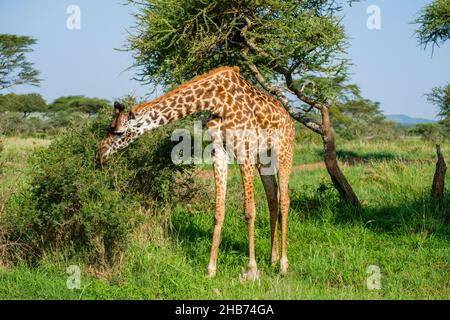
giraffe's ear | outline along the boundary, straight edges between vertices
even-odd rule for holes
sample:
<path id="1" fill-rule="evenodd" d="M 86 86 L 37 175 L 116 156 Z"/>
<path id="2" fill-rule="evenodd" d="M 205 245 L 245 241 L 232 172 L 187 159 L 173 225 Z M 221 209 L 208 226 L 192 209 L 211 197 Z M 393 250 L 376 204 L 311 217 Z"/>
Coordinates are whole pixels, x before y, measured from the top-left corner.
<path id="1" fill-rule="evenodd" d="M 125 108 L 124 105 L 117 101 L 115 102 L 114 103 L 114 108 L 116 113 L 120 113 L 120 112 L 124 111 Z"/>

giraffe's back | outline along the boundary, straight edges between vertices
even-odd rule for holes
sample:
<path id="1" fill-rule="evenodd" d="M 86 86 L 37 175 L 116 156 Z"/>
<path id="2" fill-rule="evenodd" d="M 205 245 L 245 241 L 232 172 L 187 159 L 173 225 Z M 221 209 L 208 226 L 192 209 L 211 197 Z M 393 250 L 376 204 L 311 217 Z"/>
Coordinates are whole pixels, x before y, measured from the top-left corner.
<path id="1" fill-rule="evenodd" d="M 235 85 L 232 85 L 227 95 L 232 95 L 224 109 L 223 120 L 223 134 L 229 149 L 231 144 L 235 156 L 244 152 L 243 157 L 253 156 L 256 153 L 260 153 L 275 148 L 282 148 L 286 150 L 292 151 L 295 137 L 295 126 L 291 117 L 279 101 L 270 95 L 258 89 L 244 80 L 241 76 L 235 75 L 234 81 Z"/>

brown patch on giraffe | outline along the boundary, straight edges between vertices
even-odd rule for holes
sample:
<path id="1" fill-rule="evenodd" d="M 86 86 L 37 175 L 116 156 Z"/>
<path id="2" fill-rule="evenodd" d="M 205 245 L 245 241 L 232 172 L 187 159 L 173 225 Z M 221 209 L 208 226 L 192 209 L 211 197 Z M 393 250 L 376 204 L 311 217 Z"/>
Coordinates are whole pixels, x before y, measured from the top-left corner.
<path id="1" fill-rule="evenodd" d="M 236 85 L 234 84 L 232 84 L 228 91 L 231 95 L 234 95 L 236 92 Z"/>
<path id="2" fill-rule="evenodd" d="M 203 99 L 209 99 L 213 97 L 214 95 L 214 90 L 215 92 L 214 88 L 207 88 L 203 96 Z"/>
<path id="3" fill-rule="evenodd" d="M 195 94 L 199 99 L 204 93 L 204 89 L 202 88 L 198 88 L 200 89 L 195 90 Z"/>
<path id="4" fill-rule="evenodd" d="M 227 89 L 229 88 L 232 83 L 229 79 L 224 79 L 223 82 L 224 88 Z"/>
<path id="5" fill-rule="evenodd" d="M 160 109 L 161 112 L 164 112 L 170 109 L 172 107 L 167 103 L 163 105 Z"/>

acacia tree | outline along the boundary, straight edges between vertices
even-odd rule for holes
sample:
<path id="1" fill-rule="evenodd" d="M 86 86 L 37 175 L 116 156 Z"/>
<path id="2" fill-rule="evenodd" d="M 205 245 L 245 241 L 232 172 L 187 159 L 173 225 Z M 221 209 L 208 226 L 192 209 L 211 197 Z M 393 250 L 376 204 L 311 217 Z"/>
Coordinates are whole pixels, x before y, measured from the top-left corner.
<path id="1" fill-rule="evenodd" d="M 335 104 L 330 110 L 333 127 L 340 136 L 351 139 L 364 137 L 369 138 L 384 136 L 393 136 L 393 132 L 395 131 L 395 123 L 388 121 L 380 108 L 380 104 L 367 99 L 357 98 Z"/>
<path id="2" fill-rule="evenodd" d="M 420 26 L 416 32 L 420 44 L 426 47 L 430 42 L 434 46 L 438 46 L 450 39 L 450 2 L 447 0 L 434 0 L 422 9 L 418 17 L 414 22 Z"/>
<path id="3" fill-rule="evenodd" d="M 439 108 L 439 114 L 437 114 L 445 120 L 448 121 L 450 120 L 450 84 L 449 82 L 446 86 L 442 87 L 437 87 L 433 88 L 432 92 L 428 94 L 427 95 L 427 100 Z"/>
<path id="4" fill-rule="evenodd" d="M 281 101 L 292 117 L 322 137 L 326 167 L 335 186 L 345 200 L 359 207 L 359 201 L 338 165 L 329 108 L 332 104 L 346 94 L 351 93 L 351 87 L 343 85 L 347 79 L 347 61 L 345 57 L 346 35 L 338 13 L 341 9 L 340 1 L 333 0 L 138 0 L 129 0 L 131 4 L 138 6 L 139 10 L 135 15 L 136 25 L 125 49 L 132 51 L 138 68 L 138 79 L 151 84 L 169 86 L 180 83 L 220 65 L 238 65 L 246 78 Z"/>
<path id="5" fill-rule="evenodd" d="M 0 90 L 6 89 L 17 85 L 26 84 L 38 86 L 40 81 L 39 77 L 39 71 L 35 69 L 32 63 L 26 60 L 26 53 L 31 52 L 32 51 L 31 46 L 35 44 L 36 40 L 27 36 L 20 36 L 8 34 L 0 34 Z"/>
<path id="6" fill-rule="evenodd" d="M 47 112 L 47 103 L 40 94 L 35 93 L 18 95 L 12 93 L 6 95 L 0 96 L 0 112 L 10 111 L 14 112 L 18 112 L 22 113 L 24 118 L 28 117 L 31 113 L 36 112 Z"/>
<path id="7" fill-rule="evenodd" d="M 420 25 L 416 33 L 419 41 L 425 48 L 431 43 L 434 50 L 434 46 L 439 46 L 450 39 L 450 2 L 447 0 L 434 0 L 421 10 L 419 18 L 414 22 Z M 443 123 L 449 130 L 450 126 L 449 115 L 450 117 L 450 83 L 445 87 L 437 87 L 433 88 L 432 92 L 427 95 L 428 101 L 436 105 L 440 110 L 439 115 L 444 119 Z M 443 199 L 445 187 L 445 176 L 447 168 L 444 158 L 439 145 L 436 145 L 438 159 L 432 187 L 432 196 L 436 199 Z"/>
<path id="8" fill-rule="evenodd" d="M 80 112 L 85 113 L 91 116 L 97 113 L 102 108 L 112 104 L 107 100 L 93 97 L 77 96 L 64 96 L 56 99 L 49 105 L 49 111 L 52 112 L 66 111 L 69 112 Z"/>
<path id="9" fill-rule="evenodd" d="M 431 43 L 433 47 L 444 44 L 447 40 L 450 40 L 450 2 L 447 0 L 434 0 L 420 11 L 419 16 L 414 22 L 419 25 L 418 29 L 416 31 L 416 35 L 420 44 L 424 46 L 425 48 Z M 447 120 L 450 118 L 450 83 L 443 87 L 435 87 L 427 96 L 428 101 L 436 105 L 440 110 L 440 116 Z"/>

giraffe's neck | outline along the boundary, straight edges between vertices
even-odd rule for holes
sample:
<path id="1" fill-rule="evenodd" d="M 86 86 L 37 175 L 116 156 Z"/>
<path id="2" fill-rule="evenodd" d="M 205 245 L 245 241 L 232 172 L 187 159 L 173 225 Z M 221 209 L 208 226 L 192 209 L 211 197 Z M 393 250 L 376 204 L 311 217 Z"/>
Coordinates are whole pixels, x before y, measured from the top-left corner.
<path id="1" fill-rule="evenodd" d="M 207 77 L 194 81 L 188 83 L 152 102 L 143 104 L 138 106 L 132 110 L 132 114 L 135 119 L 136 125 L 142 128 L 142 133 L 149 130 L 159 127 L 201 111 L 208 110 L 213 114 L 219 116 L 223 115 L 225 106 L 230 103 L 233 98 L 233 94 L 236 90 L 237 82 L 241 81 L 235 69 L 227 68 L 222 71 Z"/>

